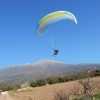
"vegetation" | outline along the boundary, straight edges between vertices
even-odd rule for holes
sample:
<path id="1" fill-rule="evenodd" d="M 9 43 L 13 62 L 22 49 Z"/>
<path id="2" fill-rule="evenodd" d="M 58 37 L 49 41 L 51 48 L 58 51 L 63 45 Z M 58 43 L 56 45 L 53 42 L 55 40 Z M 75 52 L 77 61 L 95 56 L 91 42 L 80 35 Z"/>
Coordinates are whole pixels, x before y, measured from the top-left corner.
<path id="1" fill-rule="evenodd" d="M 48 84 L 53 84 L 67 82 L 77 80 L 86 78 L 86 75 L 88 74 L 85 74 L 89 72 L 87 71 L 83 72 L 81 72 L 75 75 L 67 76 L 55 78 L 56 77 L 52 78 L 48 78 L 44 80 L 45 79 L 36 80 L 38 81 L 34 82 L 32 81 L 30 84 L 31 88 L 32 87 L 42 86 Z M 91 72 L 92 73 L 88 76 L 91 77 L 100 76 L 100 70 L 90 70 Z"/>
<path id="2" fill-rule="evenodd" d="M 31 82 L 30 85 L 32 87 L 37 87 L 37 82 Z"/>
<path id="3" fill-rule="evenodd" d="M 43 79 L 39 80 L 37 80 L 37 85 L 40 86 L 46 85 L 46 81 Z"/>
<path id="4" fill-rule="evenodd" d="M 100 87 L 99 87 L 97 86 L 100 85 L 100 82 L 96 81 L 90 80 L 91 77 L 100 76 L 100 70 L 95 70 L 93 69 L 88 71 L 77 73 L 79 74 L 67 76 L 62 77 L 58 77 L 43 79 L 38 80 L 35 82 L 32 81 L 30 84 L 31 87 L 36 87 L 43 86 L 47 84 L 53 84 L 67 82 L 77 80 L 78 84 L 77 85 L 73 84 L 76 85 L 70 90 L 72 91 L 70 91 L 66 89 L 65 89 L 54 91 L 54 95 L 52 96 L 54 96 L 53 100 L 69 100 L 71 96 L 76 97 L 72 100 L 99 100 L 100 98 L 100 92 L 96 93 L 96 94 L 93 95 L 93 92 L 94 94 L 97 90 L 96 91 L 97 87 L 99 88 L 97 89 L 100 91 Z M 0 90 L 5 91 L 12 90 L 16 90 L 22 87 L 18 84 L 10 85 L 4 84 L 0 84 Z M 26 99 L 23 98 L 23 100 L 32 100 L 32 98 L 30 97 L 25 97 Z M 24 85 L 24 88 L 26 85 L 28 84 Z"/>
<path id="5" fill-rule="evenodd" d="M 11 85 L 0 83 L 0 91 L 7 91 L 12 90 L 16 90 L 20 88 L 20 85 L 18 84 Z"/>
<path id="6" fill-rule="evenodd" d="M 56 92 L 56 97 L 54 94 L 54 100 L 69 100 L 70 95 L 77 97 L 72 100 L 99 100 L 100 98 L 100 92 L 96 93 L 98 94 L 93 95 L 93 94 L 97 88 L 98 87 L 99 88 L 98 91 L 100 91 L 100 88 L 97 86 L 100 86 L 100 82 L 96 81 L 90 80 L 90 77 L 92 77 L 96 75 L 99 76 L 99 72 L 100 72 L 99 70 L 93 71 L 95 70 L 90 70 L 86 72 L 83 72 L 81 75 L 81 77 L 78 81 L 79 84 L 76 86 L 75 84 L 75 87 L 71 90 L 72 91 L 68 93 L 70 94 L 66 94 L 66 92 L 63 92 L 63 94 L 60 90 L 60 92 Z"/>
<path id="7" fill-rule="evenodd" d="M 77 86 L 75 85 L 73 89 L 69 92 L 65 92 L 64 90 L 59 90 L 55 92 L 54 99 L 52 100 L 69 100 L 70 96 L 72 96 L 77 97 L 72 100 L 99 100 L 100 98 L 100 92 L 96 94 L 93 95 L 93 94 L 100 83 L 100 82 L 96 81 L 90 80 L 91 77 L 100 76 L 100 70 L 98 70 L 92 69 L 92 70 L 81 72 L 75 75 L 61 77 L 55 78 L 48 78 L 43 81 L 47 83 L 45 84 L 52 84 L 65 82 L 77 80 L 78 81 L 78 85 Z M 35 85 L 38 86 L 43 86 L 39 84 L 42 84 L 42 80 L 38 80 L 37 82 L 32 82 L 39 85 Z M 35 86 L 34 84 L 33 88 Z M 82 88 L 82 90 L 79 89 Z M 100 91 L 100 88 L 98 88 L 99 89 Z"/>
<path id="8" fill-rule="evenodd" d="M 90 99 L 93 100 L 100 100 L 100 92 L 97 93 L 93 95 L 93 99 Z M 90 100 L 89 98 L 85 99 L 82 97 L 80 98 L 75 98 L 72 100 Z"/>
<path id="9" fill-rule="evenodd" d="M 99 100 L 100 98 L 100 92 L 97 93 L 92 96 L 96 97 L 94 98 L 97 99 Z"/>
<path id="10" fill-rule="evenodd" d="M 57 80 L 54 78 L 47 78 L 46 80 L 47 84 L 53 84 L 57 83 Z"/>

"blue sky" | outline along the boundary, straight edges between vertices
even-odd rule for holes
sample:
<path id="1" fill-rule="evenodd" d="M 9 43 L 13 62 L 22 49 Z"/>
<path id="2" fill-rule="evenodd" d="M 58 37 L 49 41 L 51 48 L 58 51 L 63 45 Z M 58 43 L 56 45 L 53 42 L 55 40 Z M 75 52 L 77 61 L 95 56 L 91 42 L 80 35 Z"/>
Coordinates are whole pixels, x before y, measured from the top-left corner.
<path id="1" fill-rule="evenodd" d="M 66 63 L 70 63 L 74 64 L 79 63 L 100 63 L 100 0 L 0 0 L 0 68 L 13 65 L 19 65 L 29 63 L 34 63 L 40 60 L 47 59 L 54 60 Z M 63 42 L 59 49 L 59 53 L 56 57 L 52 56 L 53 52 L 52 48 L 44 36 L 39 36 L 36 30 L 37 25 L 40 19 L 45 16 L 45 15 L 55 11 L 61 11 L 59 10 L 63 10 L 71 12 L 76 16 L 78 23 L 77 25 L 74 25 L 65 30 L 69 32 L 67 32 L 66 37 L 64 37 Z"/>

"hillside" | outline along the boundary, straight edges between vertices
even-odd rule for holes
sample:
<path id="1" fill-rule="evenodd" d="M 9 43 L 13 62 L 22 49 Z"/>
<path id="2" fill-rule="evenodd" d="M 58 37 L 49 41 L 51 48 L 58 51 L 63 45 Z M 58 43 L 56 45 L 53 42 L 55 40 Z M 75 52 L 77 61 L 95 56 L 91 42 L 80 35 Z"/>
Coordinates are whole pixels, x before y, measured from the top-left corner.
<path id="1" fill-rule="evenodd" d="M 70 82 L 61 83 L 50 85 L 48 85 L 40 87 L 33 88 L 31 91 L 21 92 L 17 92 L 13 95 L 19 99 L 20 97 L 22 99 L 27 98 L 27 100 L 30 98 L 33 100 L 57 100 L 52 98 L 54 98 L 54 93 L 57 92 L 62 91 L 62 90 L 66 92 L 66 96 L 67 95 L 71 92 L 72 94 L 72 91 L 70 90 L 76 89 L 78 86 L 80 90 L 82 89 L 81 85 L 79 85 L 78 81 L 72 81 Z M 100 77 L 94 77 L 90 79 L 91 81 L 100 82 Z M 100 91 L 100 85 L 98 84 L 95 91 L 96 92 Z M 70 99 L 71 100 L 72 96 L 71 94 L 70 96 L 71 98 Z"/>
<path id="2" fill-rule="evenodd" d="M 7 83 L 23 83 L 27 81 L 31 81 L 34 80 L 32 81 L 42 78 L 51 77 L 65 75 L 74 74 L 80 71 L 87 70 L 91 69 L 95 67 L 98 69 L 100 68 L 100 64 L 66 64 L 64 63 L 51 60 L 41 60 L 33 64 L 25 64 L 18 66 L 9 66 L 5 68 L 1 69 L 0 70 L 0 82 Z"/>

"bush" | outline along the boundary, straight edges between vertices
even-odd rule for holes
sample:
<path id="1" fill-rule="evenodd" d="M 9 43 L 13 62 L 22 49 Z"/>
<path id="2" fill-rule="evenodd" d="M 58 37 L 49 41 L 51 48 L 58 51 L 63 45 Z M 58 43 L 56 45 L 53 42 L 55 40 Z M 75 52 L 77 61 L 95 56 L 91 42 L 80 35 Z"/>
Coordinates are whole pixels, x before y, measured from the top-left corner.
<path id="1" fill-rule="evenodd" d="M 55 91 L 54 97 L 53 100 L 69 100 L 70 95 L 71 94 L 67 92 L 67 94 L 65 90 L 61 90 L 59 91 Z"/>
<path id="2" fill-rule="evenodd" d="M 65 82 L 67 82 L 71 81 L 70 76 L 68 76 L 65 78 Z"/>
<path id="3" fill-rule="evenodd" d="M 39 80 L 37 80 L 37 85 L 40 86 L 46 85 L 46 81 L 43 79 Z"/>
<path id="4" fill-rule="evenodd" d="M 64 82 L 64 79 L 61 77 L 58 78 L 58 83 L 60 83 Z"/>
<path id="5" fill-rule="evenodd" d="M 37 87 L 37 82 L 31 82 L 30 85 L 32 87 Z"/>
<path id="6" fill-rule="evenodd" d="M 15 90 L 16 90 L 20 88 L 20 85 L 18 84 L 14 85 L 2 84 L 4 83 L 0 84 L 0 90 L 4 91 Z"/>
<path id="7" fill-rule="evenodd" d="M 100 92 L 97 93 L 93 95 L 96 99 L 100 100 Z"/>
<path id="8" fill-rule="evenodd" d="M 48 78 L 47 81 L 48 84 L 53 84 L 57 83 L 57 79 L 55 78 Z"/>
<path id="9" fill-rule="evenodd" d="M 13 89 L 16 90 L 22 87 L 18 84 L 14 84 L 16 85 L 13 85 Z"/>
<path id="10" fill-rule="evenodd" d="M 100 76 L 100 70 L 96 70 L 94 73 L 95 76 Z"/>

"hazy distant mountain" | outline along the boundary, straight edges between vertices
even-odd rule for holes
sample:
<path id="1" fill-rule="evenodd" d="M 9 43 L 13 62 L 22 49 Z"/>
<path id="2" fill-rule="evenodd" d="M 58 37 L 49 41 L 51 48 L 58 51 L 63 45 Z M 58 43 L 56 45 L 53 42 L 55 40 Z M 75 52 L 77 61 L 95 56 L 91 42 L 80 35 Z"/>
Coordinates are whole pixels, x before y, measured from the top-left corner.
<path id="1" fill-rule="evenodd" d="M 27 81 L 31 81 L 34 80 L 32 81 L 42 78 L 51 77 L 65 75 L 77 73 L 77 72 L 90 69 L 96 67 L 96 68 L 100 68 L 100 64 L 64 64 L 64 63 L 51 60 L 43 60 L 39 61 L 33 64 L 25 64 L 18 66 L 11 66 L 1 69 L 0 70 L 0 82 L 7 83 L 22 83 Z"/>

